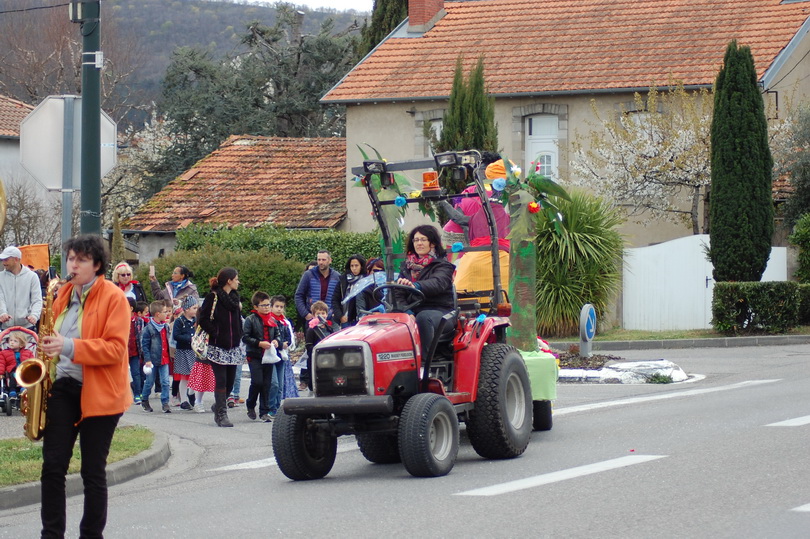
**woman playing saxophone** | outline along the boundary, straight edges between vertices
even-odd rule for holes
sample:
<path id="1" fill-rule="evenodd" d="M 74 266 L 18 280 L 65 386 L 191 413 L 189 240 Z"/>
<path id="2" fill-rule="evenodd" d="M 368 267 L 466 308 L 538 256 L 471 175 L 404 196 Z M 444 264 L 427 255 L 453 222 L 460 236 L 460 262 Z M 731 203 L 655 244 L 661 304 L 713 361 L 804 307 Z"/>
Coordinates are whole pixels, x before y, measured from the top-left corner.
<path id="1" fill-rule="evenodd" d="M 113 283 L 103 278 L 110 259 L 104 244 L 99 236 L 83 235 L 68 240 L 63 247 L 66 254 L 67 269 L 74 277 L 59 290 L 53 305 L 54 329 L 52 335 L 42 335 L 40 344 L 45 354 L 56 361 L 54 378 L 47 404 L 47 421 L 43 436 L 42 501 L 41 509 L 42 537 L 64 537 L 66 525 L 65 479 L 74 444 L 78 434 L 82 461 L 81 472 L 84 488 L 84 512 L 79 533 L 83 537 L 101 537 L 106 523 L 107 503 L 106 462 L 112 438 L 119 419 L 131 403 L 128 375 L 127 341 L 129 332 L 130 309 L 124 293 Z"/>

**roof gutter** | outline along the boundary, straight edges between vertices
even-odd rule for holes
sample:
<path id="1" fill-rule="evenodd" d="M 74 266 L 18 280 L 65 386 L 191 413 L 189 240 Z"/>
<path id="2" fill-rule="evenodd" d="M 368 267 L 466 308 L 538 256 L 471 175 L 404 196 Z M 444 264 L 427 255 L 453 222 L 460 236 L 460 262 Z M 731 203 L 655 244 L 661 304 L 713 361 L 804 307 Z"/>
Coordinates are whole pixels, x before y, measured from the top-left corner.
<path id="1" fill-rule="evenodd" d="M 808 17 L 788 43 L 779 53 L 763 75 L 761 79 L 761 83 L 766 91 L 771 89 L 773 85 L 778 84 L 782 79 L 775 82 L 773 80 L 778 72 L 783 69 L 790 58 L 810 31 L 810 17 Z"/>
<path id="2" fill-rule="evenodd" d="M 651 87 L 630 87 L 628 88 L 612 88 L 533 92 L 499 93 L 491 93 L 490 96 L 496 98 L 518 98 L 562 96 L 590 95 L 597 94 L 601 95 L 606 94 L 648 92 Z M 372 103 L 420 102 L 431 101 L 445 101 L 449 99 L 449 95 L 439 95 L 435 96 L 430 96 L 399 98 L 383 98 L 331 100 L 322 101 L 326 103 L 337 104 L 354 104 L 358 105 Z M 695 84 L 683 86 L 685 90 L 690 91 L 704 89 L 711 89 L 714 84 Z"/>

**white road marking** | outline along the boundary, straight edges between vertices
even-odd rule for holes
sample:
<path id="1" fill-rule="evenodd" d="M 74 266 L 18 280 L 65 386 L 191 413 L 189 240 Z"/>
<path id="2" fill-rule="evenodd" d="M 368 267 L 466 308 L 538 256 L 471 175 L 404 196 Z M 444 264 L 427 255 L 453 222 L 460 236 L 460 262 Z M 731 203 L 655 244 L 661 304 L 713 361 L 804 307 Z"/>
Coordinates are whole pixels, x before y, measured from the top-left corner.
<path id="1" fill-rule="evenodd" d="M 568 469 L 481 488 L 459 493 L 455 495 L 476 496 L 493 496 L 531 488 L 552 483 L 580 477 L 651 461 L 667 457 L 665 455 L 634 455 Z"/>
<path id="2" fill-rule="evenodd" d="M 730 385 L 699 389 L 678 391 L 667 393 L 602 402 L 584 405 L 559 408 L 555 408 L 553 412 L 556 416 L 580 412 L 625 405 L 692 396 L 736 389 L 781 381 L 778 379 L 772 379 L 770 380 L 758 380 L 746 381 Z"/>
<path id="3" fill-rule="evenodd" d="M 793 507 L 792 511 L 801 512 L 810 512 L 810 504 L 809 504 L 798 507 L 794 508 Z"/>
<path id="4" fill-rule="evenodd" d="M 791 427 L 802 426 L 810 424 L 810 416 L 805 416 L 803 417 L 795 418 L 779 422 L 766 425 L 764 426 L 777 427 Z"/>
<path id="5" fill-rule="evenodd" d="M 278 465 L 275 458 L 268 458 L 266 459 L 252 461 L 210 469 L 207 471 L 225 471 L 246 470 L 264 468 Z M 358 447 L 349 445 L 348 444 L 338 448 L 336 453 L 343 453 L 358 450 Z"/>

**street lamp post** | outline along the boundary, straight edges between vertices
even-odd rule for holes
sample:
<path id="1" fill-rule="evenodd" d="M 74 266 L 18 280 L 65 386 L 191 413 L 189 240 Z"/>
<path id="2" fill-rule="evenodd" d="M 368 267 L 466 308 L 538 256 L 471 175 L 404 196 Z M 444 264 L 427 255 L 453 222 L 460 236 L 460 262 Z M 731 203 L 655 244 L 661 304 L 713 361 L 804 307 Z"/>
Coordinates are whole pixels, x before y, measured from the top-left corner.
<path id="1" fill-rule="evenodd" d="M 71 0 L 69 4 L 70 21 L 80 24 L 83 41 L 82 64 L 82 108 L 81 123 L 82 129 L 81 152 L 81 199 L 80 230 L 81 234 L 101 234 L 101 182 L 100 171 L 101 167 L 100 128 L 100 71 L 103 65 L 103 54 L 100 50 L 100 0 Z"/>

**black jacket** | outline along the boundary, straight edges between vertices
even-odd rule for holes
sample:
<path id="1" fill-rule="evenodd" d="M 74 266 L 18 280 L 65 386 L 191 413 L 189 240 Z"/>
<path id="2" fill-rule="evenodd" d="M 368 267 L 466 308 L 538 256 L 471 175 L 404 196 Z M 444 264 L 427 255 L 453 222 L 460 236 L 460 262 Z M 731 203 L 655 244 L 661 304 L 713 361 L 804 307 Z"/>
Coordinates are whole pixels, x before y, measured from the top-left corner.
<path id="1" fill-rule="evenodd" d="M 240 308 L 240 299 L 238 294 L 234 289 L 228 294 L 218 288 L 216 292 L 209 292 L 204 299 L 198 314 L 198 324 L 210 335 L 209 344 L 224 349 L 231 349 L 240 346 L 242 334 L 242 324 Z M 217 297 L 213 320 L 211 320 L 211 311 L 215 293 Z"/>
<path id="2" fill-rule="evenodd" d="M 246 346 L 246 354 L 249 359 L 259 359 L 263 356 L 264 350 L 258 346 L 260 341 L 268 341 L 279 340 L 278 329 L 276 326 L 266 327 L 260 317 L 253 312 L 244 320 L 243 327 L 243 333 L 242 340 Z M 265 336 L 265 326 L 268 331 Z"/>
<path id="3" fill-rule="evenodd" d="M 352 299 L 344 305 L 343 300 L 349 292 L 349 284 L 347 274 L 341 274 L 339 278 L 339 282 L 334 292 L 332 300 L 332 309 L 334 322 L 339 325 L 341 324 L 341 317 L 345 315 L 348 317 L 348 323 L 356 323 L 358 316 L 356 308 L 356 298 Z M 364 277 L 364 275 L 359 275 L 358 279 Z"/>
<path id="4" fill-rule="evenodd" d="M 424 310 L 438 310 L 446 313 L 454 309 L 453 288 L 453 275 L 456 267 L 444 258 L 438 258 L 426 266 L 421 272 L 419 277 L 414 283 L 423 293 L 425 297 L 424 301 L 412 310 L 415 314 Z M 414 301 L 416 296 L 397 290 L 396 295 L 399 305 L 405 305 Z M 411 274 L 406 265 L 406 261 L 402 262 L 399 277 L 411 280 Z"/>

